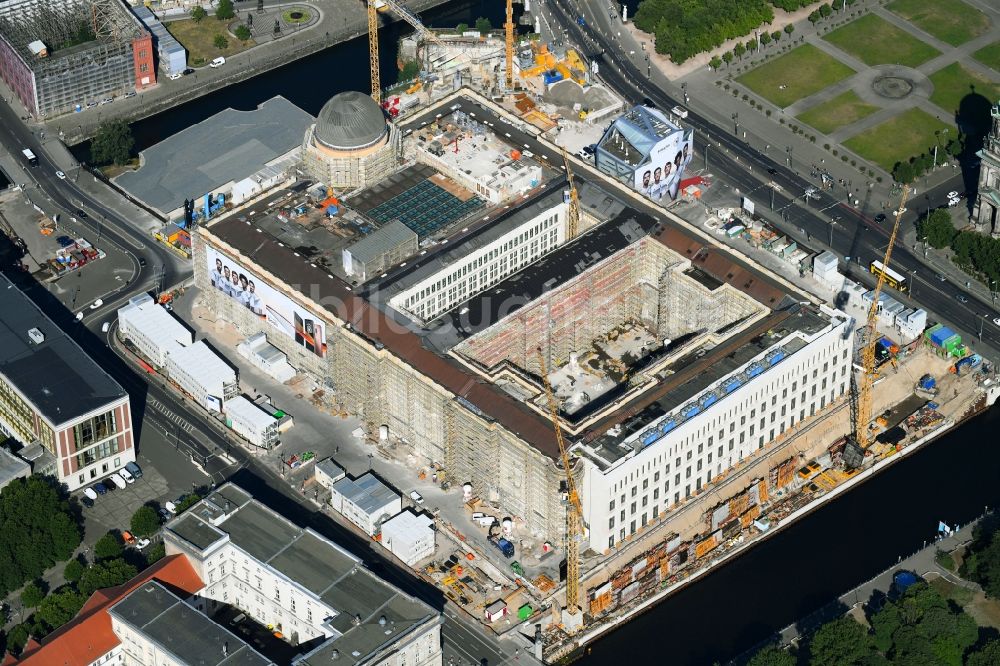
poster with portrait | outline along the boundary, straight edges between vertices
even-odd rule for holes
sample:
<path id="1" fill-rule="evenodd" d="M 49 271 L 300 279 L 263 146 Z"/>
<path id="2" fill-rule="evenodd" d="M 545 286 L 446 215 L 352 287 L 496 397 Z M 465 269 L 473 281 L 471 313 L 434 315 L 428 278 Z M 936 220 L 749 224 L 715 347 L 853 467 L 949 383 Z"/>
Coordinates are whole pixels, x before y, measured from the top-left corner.
<path id="1" fill-rule="evenodd" d="M 211 287 L 231 298 L 307 350 L 321 357 L 326 355 L 325 322 L 309 311 L 302 308 L 264 282 L 233 259 L 210 246 L 206 246 L 206 258 Z"/>
<path id="2" fill-rule="evenodd" d="M 633 185 L 637 191 L 655 201 L 672 201 L 677 199 L 681 181 L 685 179 L 687 168 L 693 156 L 693 130 L 682 128 L 658 142 L 650 152 L 648 160 L 634 172 Z"/>

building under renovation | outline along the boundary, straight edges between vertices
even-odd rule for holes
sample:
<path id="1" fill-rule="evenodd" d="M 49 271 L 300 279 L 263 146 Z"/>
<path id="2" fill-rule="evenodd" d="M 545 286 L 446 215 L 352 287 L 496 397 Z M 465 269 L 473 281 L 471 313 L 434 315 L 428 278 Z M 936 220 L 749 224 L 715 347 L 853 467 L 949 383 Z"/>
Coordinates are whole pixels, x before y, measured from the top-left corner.
<path id="1" fill-rule="evenodd" d="M 410 128 L 403 154 L 416 162 L 370 190 L 355 195 L 356 209 L 319 223 L 267 222 L 266 212 L 241 219 L 237 212 L 198 230 L 194 240 L 195 278 L 211 308 L 247 335 L 263 331 L 299 370 L 313 376 L 327 399 L 385 431 L 446 479 L 472 485 L 473 492 L 510 515 L 519 534 L 555 539 L 566 529 L 558 448 L 541 375 L 543 361 L 558 404 L 558 421 L 573 452 L 573 472 L 582 488 L 591 549 L 603 551 L 656 522 L 752 452 L 764 449 L 844 396 L 848 379 L 849 321 L 841 313 L 811 304 L 806 297 L 719 247 L 615 179 L 574 164 L 581 219 L 572 222 L 565 173 L 544 157 L 560 151 L 541 140 L 530 154 L 458 113 L 476 106 L 475 119 L 499 110 L 466 92 L 447 98 L 429 112 L 437 121 Z M 419 234 L 421 251 L 361 284 L 348 282 L 332 242 L 320 238 L 378 225 L 396 219 Z M 220 264 L 267 288 L 262 315 L 210 285 Z M 537 169 L 535 178 L 507 191 L 497 205 L 475 188 L 516 162 L 518 172 Z"/>
<path id="2" fill-rule="evenodd" d="M 154 52 L 151 35 L 121 0 L 4 0 L 0 5 L 0 75 L 29 111 L 36 116 L 62 113 L 97 103 L 114 95 L 151 86 L 156 83 Z"/>

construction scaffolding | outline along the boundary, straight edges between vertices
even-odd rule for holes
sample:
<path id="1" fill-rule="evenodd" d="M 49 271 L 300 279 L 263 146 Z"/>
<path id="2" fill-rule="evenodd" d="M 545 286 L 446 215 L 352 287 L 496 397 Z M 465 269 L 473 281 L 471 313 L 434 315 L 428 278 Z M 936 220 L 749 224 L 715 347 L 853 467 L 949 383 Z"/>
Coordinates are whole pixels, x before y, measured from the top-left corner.
<path id="1" fill-rule="evenodd" d="M 155 83 L 151 36 L 122 3 L 111 0 L 16 0 L 0 3 L 0 73 L 28 109 L 35 114 L 59 113 L 102 100 L 116 93 Z"/>

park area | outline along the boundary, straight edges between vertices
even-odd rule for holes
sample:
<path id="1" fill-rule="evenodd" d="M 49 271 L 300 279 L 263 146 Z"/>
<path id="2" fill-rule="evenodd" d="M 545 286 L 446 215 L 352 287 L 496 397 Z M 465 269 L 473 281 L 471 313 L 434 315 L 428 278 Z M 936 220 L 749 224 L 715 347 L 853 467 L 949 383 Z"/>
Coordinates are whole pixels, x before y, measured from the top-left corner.
<path id="1" fill-rule="evenodd" d="M 1000 73 L 1000 40 L 975 52 L 973 56 L 976 60 Z"/>
<path id="2" fill-rule="evenodd" d="M 824 134 L 829 134 L 842 127 L 849 125 L 878 111 L 880 107 L 865 102 L 854 92 L 849 90 L 828 101 L 819 103 L 796 117 Z"/>
<path id="3" fill-rule="evenodd" d="M 194 67 L 205 65 L 218 56 L 229 57 L 246 50 L 256 44 L 252 39 L 243 43 L 227 31 L 227 21 L 219 21 L 213 16 L 208 16 L 199 21 L 188 19 L 164 22 L 165 28 L 188 50 L 188 65 Z M 215 43 L 216 35 L 221 35 L 228 41 L 225 48 L 218 48 Z"/>
<path id="4" fill-rule="evenodd" d="M 940 54 L 938 50 L 912 36 L 907 32 L 874 14 L 867 14 L 825 35 L 823 39 L 870 66 L 885 64 L 897 64 L 914 68 Z"/>
<path id="5" fill-rule="evenodd" d="M 918 108 L 912 108 L 882 123 L 860 133 L 844 142 L 844 146 L 866 159 L 891 172 L 896 163 L 904 161 L 933 149 L 937 137 L 934 132 L 953 128 Z"/>
<path id="6" fill-rule="evenodd" d="M 782 108 L 790 105 L 854 74 L 854 70 L 809 44 L 804 44 L 762 66 L 756 68 L 736 79 L 761 97 Z"/>
<path id="7" fill-rule="evenodd" d="M 990 29 L 990 20 L 984 13 L 960 0 L 896 0 L 888 5 L 889 10 L 936 38 L 953 46 L 958 46 L 983 34 Z"/>
<path id="8" fill-rule="evenodd" d="M 989 78 L 978 72 L 967 69 L 961 63 L 955 62 L 928 76 L 934 86 L 934 91 L 930 98 L 931 101 L 952 115 L 959 110 L 963 98 L 971 94 L 983 95 L 993 105 L 1000 97 L 1000 87 Z"/>

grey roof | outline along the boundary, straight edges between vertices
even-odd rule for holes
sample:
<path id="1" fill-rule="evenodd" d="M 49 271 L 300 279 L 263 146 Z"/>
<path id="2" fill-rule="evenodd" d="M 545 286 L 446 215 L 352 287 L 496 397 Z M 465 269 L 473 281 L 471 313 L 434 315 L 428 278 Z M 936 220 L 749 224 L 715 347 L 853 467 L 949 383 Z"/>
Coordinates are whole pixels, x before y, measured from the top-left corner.
<path id="1" fill-rule="evenodd" d="M 338 464 L 331 458 L 327 458 L 316 463 L 316 469 L 323 471 L 328 476 L 336 480 L 345 476 L 346 472 L 345 469 Z"/>
<path id="2" fill-rule="evenodd" d="M 355 479 L 344 478 L 334 483 L 332 488 L 359 507 L 363 511 L 368 515 L 381 510 L 385 505 L 400 497 L 392 489 L 385 485 L 371 473 L 367 473 Z"/>
<path id="3" fill-rule="evenodd" d="M 230 182 L 241 180 L 257 172 L 268 163 L 300 146 L 306 129 L 314 121 L 310 115 L 283 97 L 279 96 L 264 102 L 254 111 L 225 110 L 168 138 L 140 153 L 142 166 L 136 171 L 123 173 L 115 179 L 116 184 L 133 196 L 165 214 L 182 206 L 185 198 L 198 198 Z"/>
<path id="4" fill-rule="evenodd" d="M 136 16 L 150 32 L 154 42 L 159 50 L 166 52 L 187 52 L 167 30 L 151 10 L 144 6 L 136 6 L 130 8 Z"/>
<path id="5" fill-rule="evenodd" d="M 5 275 L 0 277 L 0 375 L 28 399 L 40 413 L 54 425 L 60 425 L 99 409 L 126 397 L 126 391 L 81 349 L 68 335 L 59 328 L 22 292 Z M 38 329 L 45 337 L 41 344 L 33 343 L 27 334 L 30 329 Z"/>
<path id="6" fill-rule="evenodd" d="M 416 233 L 400 221 L 396 220 L 387 224 L 344 250 L 349 252 L 354 259 L 367 263 L 408 242 L 416 244 L 418 237 Z"/>
<path id="7" fill-rule="evenodd" d="M 318 116 L 315 131 L 315 138 L 328 147 L 345 150 L 367 147 L 375 143 L 385 135 L 387 130 L 387 123 L 381 108 L 370 96 L 356 91 L 346 91 L 336 95 L 323 106 Z"/>
<path id="8" fill-rule="evenodd" d="M 194 666 L 265 666 L 273 663 L 257 652 L 240 638 L 183 601 L 154 579 L 137 588 L 108 610 L 114 618 L 155 642 L 162 649 L 174 656 L 177 662 Z"/>
<path id="9" fill-rule="evenodd" d="M 30 475 L 31 468 L 29 464 L 4 448 L 0 448 L 0 490 L 14 479 L 24 477 Z"/>

